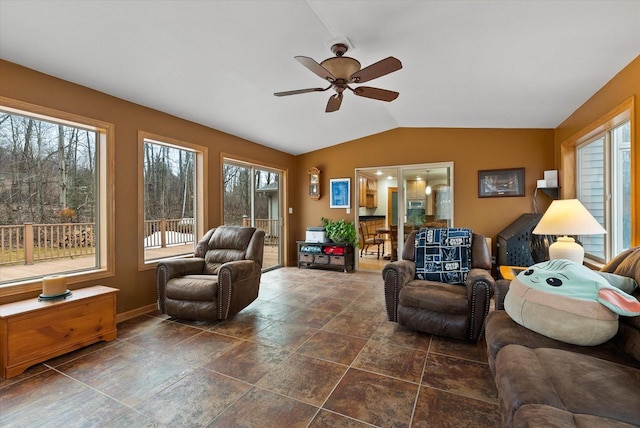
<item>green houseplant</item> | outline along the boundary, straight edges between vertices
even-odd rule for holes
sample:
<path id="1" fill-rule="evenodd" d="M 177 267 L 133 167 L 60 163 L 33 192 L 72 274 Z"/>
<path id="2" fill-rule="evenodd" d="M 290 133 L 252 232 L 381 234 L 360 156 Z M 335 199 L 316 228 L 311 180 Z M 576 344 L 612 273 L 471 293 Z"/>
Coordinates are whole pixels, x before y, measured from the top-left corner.
<path id="1" fill-rule="evenodd" d="M 354 247 L 359 247 L 359 240 L 355 226 L 353 222 L 346 223 L 343 219 L 335 221 L 322 217 L 322 223 L 325 228 L 327 238 L 336 243 L 344 244 L 343 243 L 349 244 Z"/>

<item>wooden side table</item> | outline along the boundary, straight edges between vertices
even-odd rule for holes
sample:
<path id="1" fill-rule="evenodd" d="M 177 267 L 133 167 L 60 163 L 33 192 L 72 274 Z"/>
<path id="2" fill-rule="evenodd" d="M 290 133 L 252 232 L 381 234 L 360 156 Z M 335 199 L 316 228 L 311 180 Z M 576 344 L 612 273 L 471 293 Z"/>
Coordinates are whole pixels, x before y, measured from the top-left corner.
<path id="1" fill-rule="evenodd" d="M 52 301 L 40 301 L 36 298 L 0 305 L 0 374 L 6 379 L 20 374 L 28 367 L 99 341 L 109 341 L 116 338 L 116 305 L 115 294 L 119 289 L 103 286 L 93 286 L 72 291 L 71 295 L 64 300 Z"/>

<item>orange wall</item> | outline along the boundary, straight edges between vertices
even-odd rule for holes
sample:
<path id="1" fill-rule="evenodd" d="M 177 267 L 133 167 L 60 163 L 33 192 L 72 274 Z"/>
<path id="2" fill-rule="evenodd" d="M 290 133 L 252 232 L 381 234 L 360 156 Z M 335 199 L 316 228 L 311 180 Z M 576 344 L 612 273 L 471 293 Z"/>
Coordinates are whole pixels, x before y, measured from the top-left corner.
<path id="1" fill-rule="evenodd" d="M 319 225 L 321 217 L 354 221 L 356 208 L 353 186 L 356 168 L 454 161 L 454 221 L 456 226 L 470 227 L 480 233 L 493 238 L 494 246 L 496 234 L 522 214 L 533 212 L 533 192 L 536 186 L 536 179 L 543 179 L 543 170 L 554 169 L 554 132 L 550 129 L 462 129 L 425 128 L 400 128 L 298 156 L 297 165 L 297 182 L 306 184 L 298 187 L 296 196 L 298 210 L 295 234 L 296 239 L 304 239 L 306 227 Z M 526 197 L 478 198 L 478 170 L 525 167 Z M 345 209 L 330 209 L 327 194 L 330 178 L 352 177 L 351 214 L 347 215 Z M 311 200 L 307 197 L 308 169 L 315 166 L 321 170 L 321 199 L 317 201 Z M 539 209 L 544 210 L 550 201 L 544 194 L 538 194 Z"/>
<path id="2" fill-rule="evenodd" d="M 537 129 L 473 129 L 401 128 L 370 136 L 295 157 L 216 130 L 199 125 L 16 65 L 0 59 L 0 95 L 13 99 L 113 123 L 116 130 L 116 276 L 99 282 L 121 289 L 118 298 L 118 313 L 154 303 L 156 298 L 154 270 L 139 271 L 137 265 L 137 246 L 131 244 L 137 235 L 136 223 L 137 189 L 131 184 L 137 182 L 137 131 L 141 130 L 209 147 L 209 170 L 208 225 L 213 227 L 221 222 L 220 153 L 226 153 L 242 158 L 251 159 L 287 170 L 289 178 L 286 207 L 294 207 L 294 214 L 286 216 L 285 231 L 289 238 L 287 244 L 289 264 L 295 264 L 295 240 L 304 239 L 306 226 L 319 225 L 322 216 L 334 219 L 354 220 L 355 205 L 353 193 L 351 204 L 353 208 L 349 216 L 343 209 L 330 209 L 327 194 L 329 178 L 350 177 L 353 183 L 356 168 L 454 161 L 455 185 L 454 215 L 456 226 L 467 226 L 494 239 L 497 233 L 523 213 L 532 212 L 532 196 L 536 180 L 542 178 L 544 170 L 559 167 L 559 144 L 629 97 L 640 93 L 640 59 L 636 59 L 623 70 L 555 130 Z M 526 197 L 479 199 L 477 195 L 477 170 L 525 166 Z M 308 169 L 315 166 L 322 171 L 322 199 L 313 202 L 307 197 Z M 538 195 L 539 209 L 544 210 L 550 201 L 545 195 Z M 634 150 L 635 165 L 640 165 L 640 150 Z M 637 126 L 633 131 L 636 141 L 640 141 L 640 131 Z M 640 212 L 640 197 L 635 197 L 636 212 Z M 640 113 L 636 107 L 636 124 L 640 123 Z"/>
<path id="3" fill-rule="evenodd" d="M 560 149 L 562 143 L 582 130 L 631 97 L 634 97 L 635 110 L 634 119 L 634 126 L 632 130 L 632 189 L 633 193 L 632 198 L 632 228 L 633 240 L 632 245 L 640 245 L 640 188 L 637 184 L 640 180 L 640 108 L 639 104 L 640 86 L 640 56 L 638 56 L 555 129 L 555 136 L 557 167 L 561 167 Z"/>
<path id="4" fill-rule="evenodd" d="M 138 270 L 137 219 L 137 158 L 138 130 L 209 147 L 208 196 L 208 224 L 204 226 L 213 227 L 221 223 L 221 152 L 279 167 L 291 174 L 295 174 L 295 157 L 216 130 L 129 102 L 4 61 L 0 60 L 0 96 L 115 124 L 115 159 L 116 165 L 115 188 L 115 219 L 116 225 L 115 246 L 116 262 L 115 277 L 100 280 L 99 283 L 121 289 L 117 297 L 117 312 L 119 313 L 152 304 L 156 301 L 155 270 Z M 293 191 L 286 195 L 289 206 L 293 206 Z M 76 288 L 94 284 L 86 282 L 71 285 Z M 12 301 L 26 296 L 11 296 Z"/>

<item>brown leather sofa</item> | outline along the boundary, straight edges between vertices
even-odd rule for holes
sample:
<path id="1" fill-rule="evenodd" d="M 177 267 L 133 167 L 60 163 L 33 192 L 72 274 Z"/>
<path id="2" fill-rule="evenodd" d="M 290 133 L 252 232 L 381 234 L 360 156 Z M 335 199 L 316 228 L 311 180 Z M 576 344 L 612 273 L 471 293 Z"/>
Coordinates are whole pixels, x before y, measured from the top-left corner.
<path id="1" fill-rule="evenodd" d="M 488 315 L 486 323 L 486 337 L 489 362 L 498 390 L 503 427 L 574 427 L 587 428 L 640 426 L 640 317 L 620 317 L 618 333 L 612 340 L 596 346 L 579 346 L 557 341 L 534 332 L 514 322 L 504 310 L 503 301 L 509 286 L 509 281 L 499 280 L 496 284 L 495 298 L 496 310 Z M 622 253 L 604 267 L 602 271 L 634 278 L 640 285 L 640 246 Z M 633 294 L 640 301 L 640 290 L 636 289 Z"/>
<path id="2" fill-rule="evenodd" d="M 471 252 L 471 269 L 464 285 L 459 285 L 416 279 L 416 265 L 414 261 L 415 238 L 418 231 L 413 231 L 408 236 L 402 252 L 402 259 L 388 264 L 384 267 L 383 273 L 386 307 L 388 319 L 406 327 L 427 333 L 459 339 L 477 341 L 482 337 L 485 318 L 489 310 L 494 281 L 490 274 L 491 262 L 489 251 L 484 236 L 474 233 L 472 237 Z"/>
<path id="3" fill-rule="evenodd" d="M 193 258 L 176 259 L 160 262 L 157 266 L 156 274 L 158 298 L 158 307 L 161 312 L 179 319 L 192 320 L 224 320 L 234 315 L 247 306 L 257 298 L 260 284 L 265 232 L 252 227 L 220 226 L 208 231 L 197 244 Z"/>

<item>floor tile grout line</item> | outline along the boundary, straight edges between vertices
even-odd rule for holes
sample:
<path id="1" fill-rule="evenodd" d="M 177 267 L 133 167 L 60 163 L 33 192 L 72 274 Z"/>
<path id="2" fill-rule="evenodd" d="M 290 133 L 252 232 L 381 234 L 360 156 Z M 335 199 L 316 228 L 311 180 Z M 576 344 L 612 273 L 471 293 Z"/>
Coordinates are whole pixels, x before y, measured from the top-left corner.
<path id="1" fill-rule="evenodd" d="M 488 362 L 479 361 L 474 359 L 462 357 L 457 355 L 454 355 L 436 351 L 432 351 L 433 354 L 440 355 L 445 357 L 457 359 L 473 363 L 475 363 L 488 366 Z"/>
<path id="2" fill-rule="evenodd" d="M 423 385 L 424 376 L 425 374 L 431 348 L 433 341 L 433 336 L 432 334 L 429 340 L 429 345 L 427 348 L 425 358 L 423 365 L 419 384 L 414 401 L 413 406 L 410 417 L 409 428 L 413 425 L 414 416 L 418 405 L 418 401 Z"/>
<path id="3" fill-rule="evenodd" d="M 468 399 L 478 401 L 492 405 L 498 406 L 499 402 L 498 401 L 494 402 L 482 399 L 483 398 L 475 397 L 470 395 L 464 394 L 457 392 L 428 385 L 424 384 L 426 385 L 421 385 L 421 387 L 427 388 L 447 393 Z"/>
<path id="4" fill-rule="evenodd" d="M 54 367 L 51 367 L 51 371 L 52 370 L 73 381 L 84 386 L 89 389 L 129 409 L 129 411 L 133 410 L 140 414 L 134 407 L 110 395 L 105 392 L 82 381 Z M 122 415 L 120 415 L 106 422 L 110 422 L 115 420 Z"/>

